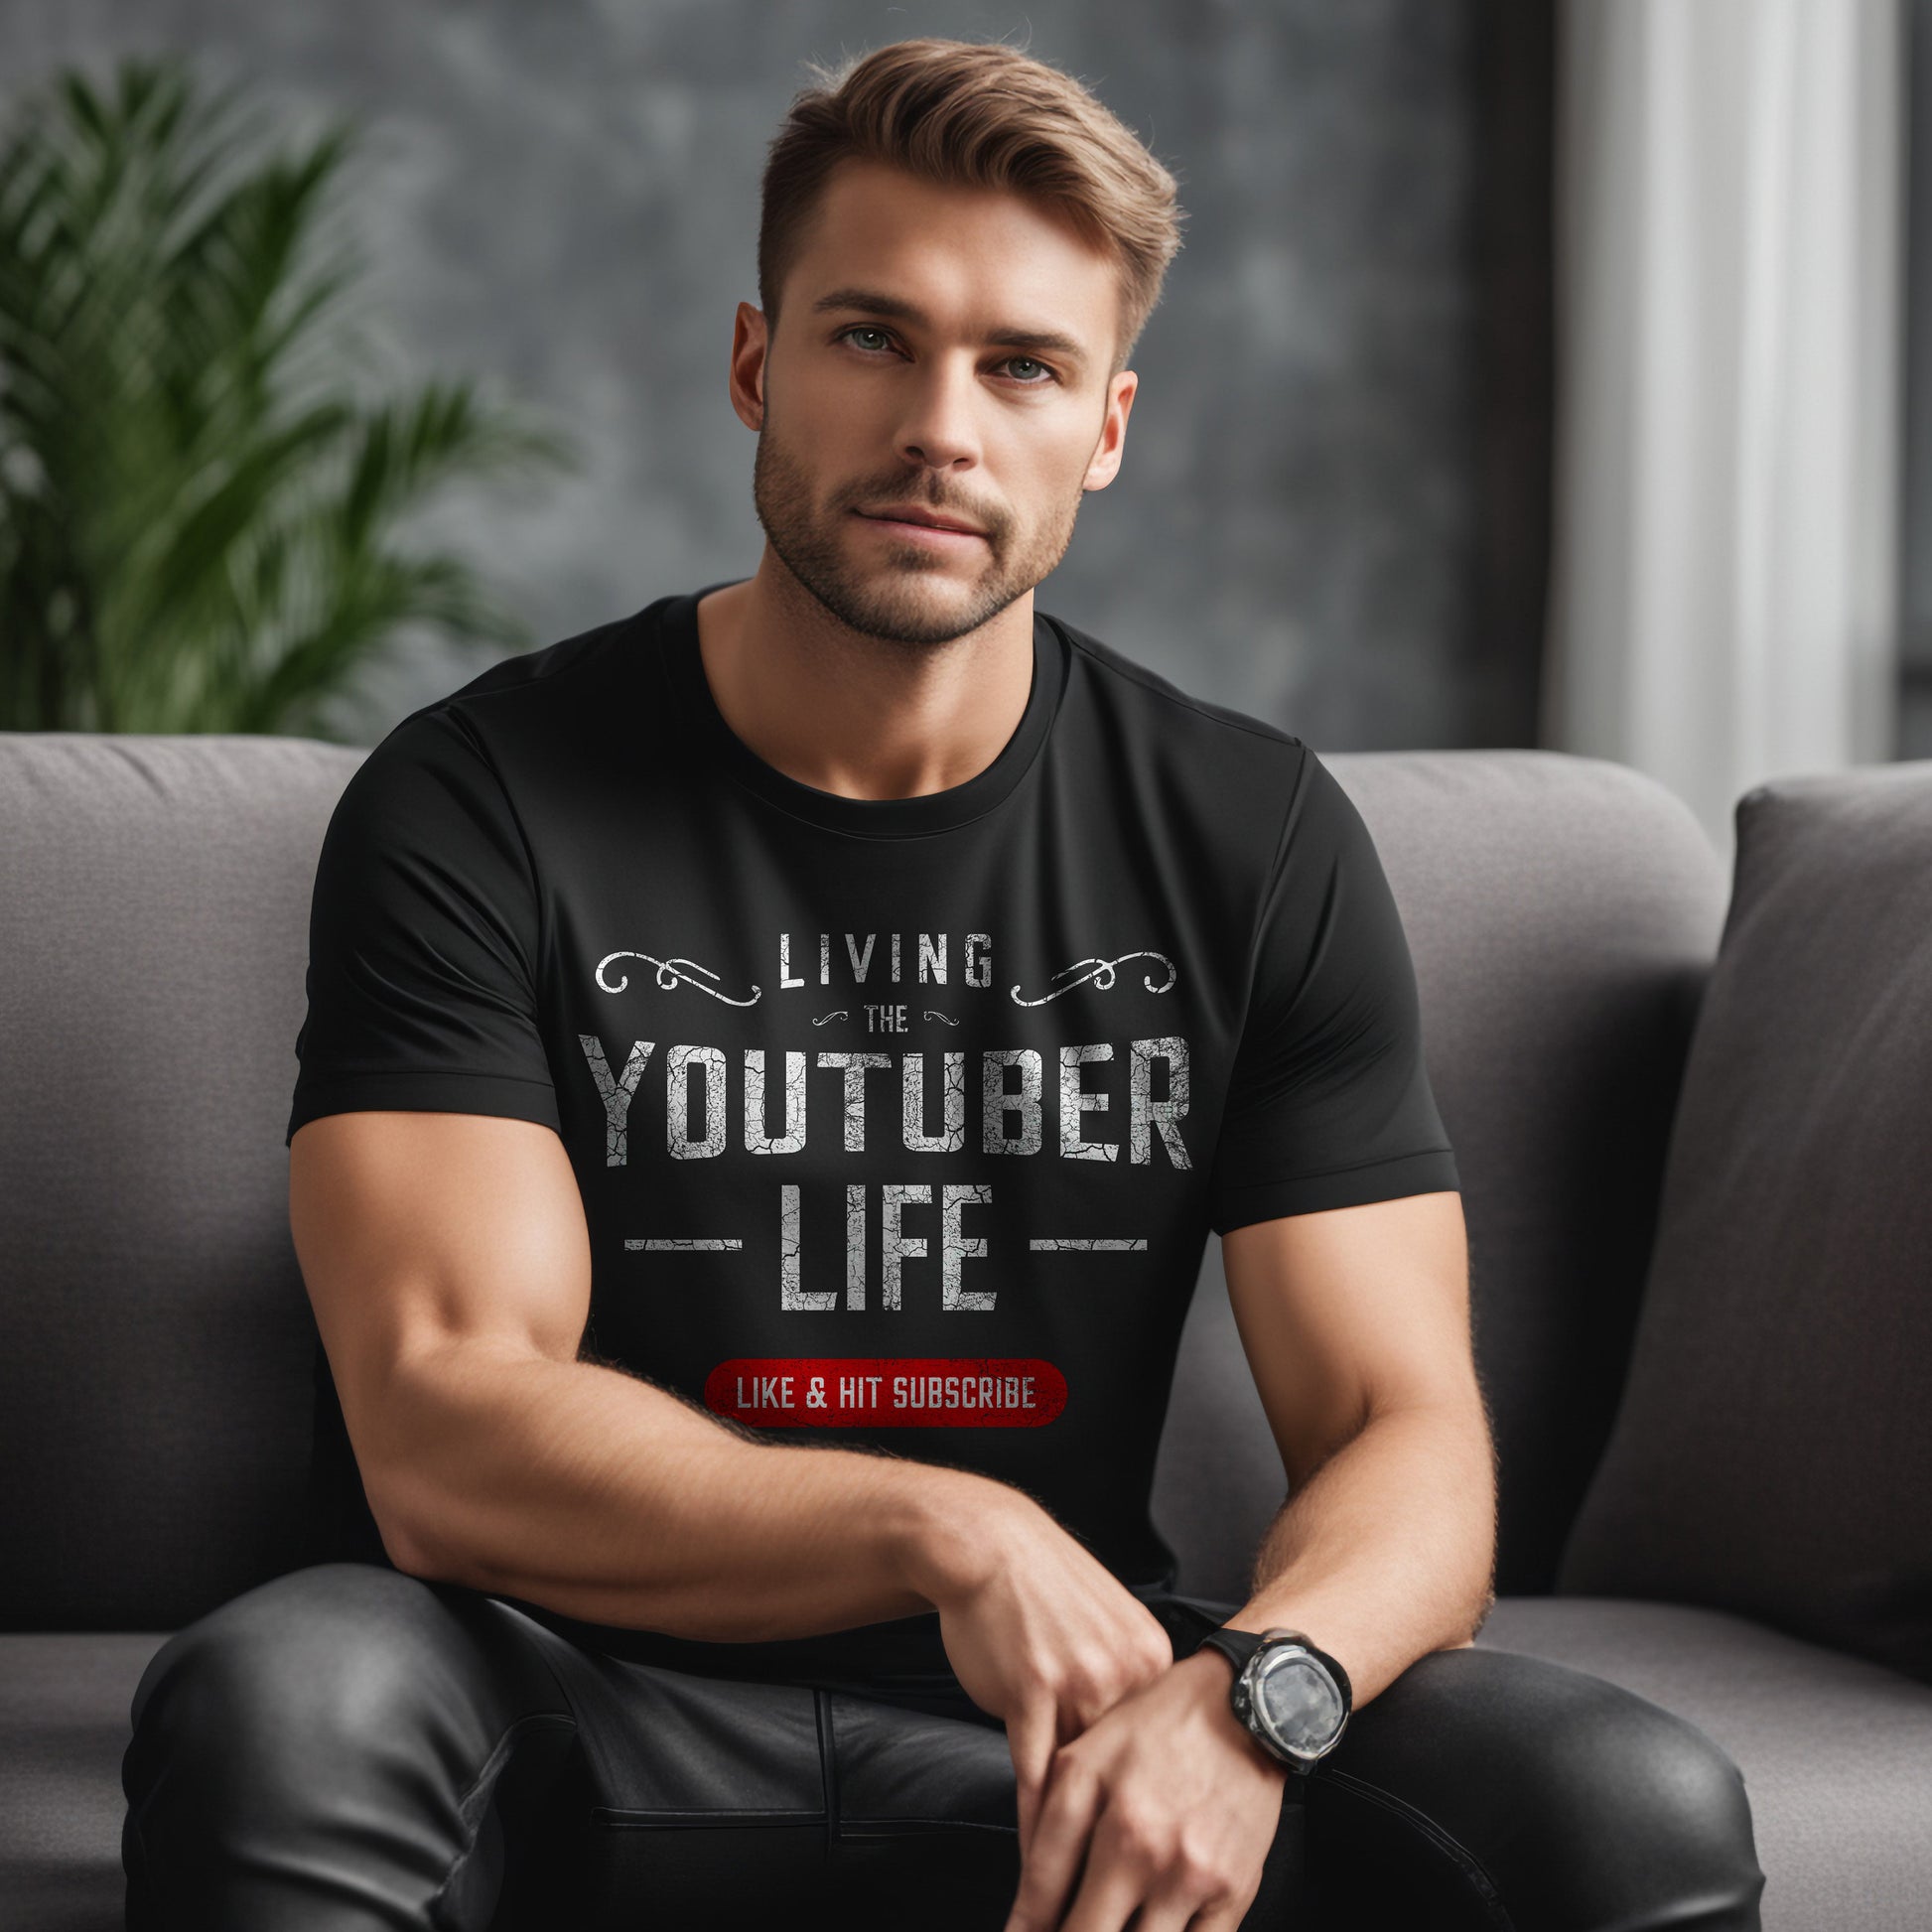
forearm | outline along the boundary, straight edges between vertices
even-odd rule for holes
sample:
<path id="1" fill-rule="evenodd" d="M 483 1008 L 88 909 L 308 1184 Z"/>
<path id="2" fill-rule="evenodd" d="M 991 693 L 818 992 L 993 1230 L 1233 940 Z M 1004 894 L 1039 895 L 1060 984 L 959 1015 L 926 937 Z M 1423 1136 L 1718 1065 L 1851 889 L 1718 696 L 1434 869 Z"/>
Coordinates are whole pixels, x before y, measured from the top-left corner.
<path id="1" fill-rule="evenodd" d="M 1470 1641 L 1490 1605 L 1495 1538 L 1495 1475 L 1486 1429 L 1470 1417 L 1446 1410 L 1413 1409 L 1382 1414 L 1319 1466 L 1289 1500 L 1266 1534 L 1254 1567 L 1250 1597 L 1229 1623 L 1251 1631 L 1278 1624 L 1303 1631 L 1348 1670 L 1355 1708 L 1365 1705 L 1423 1654 Z"/>
<path id="2" fill-rule="evenodd" d="M 1021 1493 L 971 1473 L 843 1448 L 794 1447 L 748 1440 L 662 1389 L 609 1367 L 460 1345 L 399 1370 L 387 1396 L 370 1499 L 401 1568 L 546 1606 L 585 1620 L 716 1641 L 751 1641 L 812 1634 L 929 1610 L 935 1550 L 953 1536 L 968 1536 Z"/>

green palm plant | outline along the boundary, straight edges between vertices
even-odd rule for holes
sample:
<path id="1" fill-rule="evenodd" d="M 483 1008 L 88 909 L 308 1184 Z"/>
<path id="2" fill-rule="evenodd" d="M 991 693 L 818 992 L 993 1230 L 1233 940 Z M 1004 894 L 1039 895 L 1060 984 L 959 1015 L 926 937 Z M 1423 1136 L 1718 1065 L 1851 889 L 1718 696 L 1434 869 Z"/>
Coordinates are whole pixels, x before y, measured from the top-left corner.
<path id="1" fill-rule="evenodd" d="M 528 644 L 528 630 L 457 555 L 400 548 L 394 525 L 446 485 L 465 478 L 565 465 L 570 446 L 456 378 L 373 399 L 357 391 L 371 365 L 348 304 L 363 265 L 352 245 L 331 237 L 334 190 L 362 129 L 356 117 L 336 120 L 306 146 L 263 152 L 259 114 L 235 82 L 207 97 L 179 58 L 125 58 L 104 89 L 69 69 L 21 102 L 0 147 L 0 729 L 135 732 L 264 732 L 335 737 L 325 713 L 411 622 L 495 649 Z"/>

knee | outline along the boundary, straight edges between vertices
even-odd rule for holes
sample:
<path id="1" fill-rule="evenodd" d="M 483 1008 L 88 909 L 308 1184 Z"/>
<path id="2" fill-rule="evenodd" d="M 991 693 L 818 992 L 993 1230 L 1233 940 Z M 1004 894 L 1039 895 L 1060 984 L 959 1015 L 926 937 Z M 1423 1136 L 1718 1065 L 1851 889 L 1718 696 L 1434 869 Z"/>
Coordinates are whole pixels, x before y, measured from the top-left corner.
<path id="1" fill-rule="evenodd" d="M 1589 1677 L 1578 1688 L 1569 1720 L 1547 1729 L 1533 1804 L 1540 1814 L 1539 1836 L 1554 1855 L 1544 1865 L 1550 1925 L 1674 1926 L 1695 1902 L 1700 1926 L 1755 1929 L 1764 1876 L 1757 1863 L 1752 1820 L 1742 1772 L 1726 1751 L 1696 1724 L 1616 1686 Z"/>
<path id="2" fill-rule="evenodd" d="M 1589 1805 L 1633 1829 L 1644 1828 L 1659 1836 L 1672 1831 L 1688 1845 L 1727 1846 L 1742 1832 L 1748 1839 L 1749 1813 L 1742 1773 L 1730 1756 L 1701 1726 L 1632 1693 L 1608 1700 L 1593 1722 L 1579 1723 L 1571 1741 L 1572 1755 L 1579 1761 L 1572 1775 L 1587 1784 Z"/>
<path id="3" fill-rule="evenodd" d="M 168 1770 L 195 1778 L 216 1777 L 235 1797 L 275 1802 L 315 1783 L 318 1764 L 337 1750 L 359 1750 L 399 1721 L 436 1675 L 430 1588 L 419 1580 L 372 1566 L 343 1563 L 316 1566 L 284 1575 L 237 1596 L 171 1636 L 152 1657 L 134 1693 L 131 1736 L 123 1761 L 125 1795 L 137 1802 Z"/>

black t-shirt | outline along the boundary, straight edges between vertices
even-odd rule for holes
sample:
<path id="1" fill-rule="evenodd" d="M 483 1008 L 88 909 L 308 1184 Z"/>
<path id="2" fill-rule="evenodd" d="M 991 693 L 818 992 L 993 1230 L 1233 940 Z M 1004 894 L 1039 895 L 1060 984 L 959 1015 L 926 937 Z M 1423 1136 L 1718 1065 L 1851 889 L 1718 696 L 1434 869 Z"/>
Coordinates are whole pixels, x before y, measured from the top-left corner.
<path id="1" fill-rule="evenodd" d="M 1132 1588 L 1171 1587 L 1174 1556 L 1149 1519 L 1149 1494 L 1177 1347 L 1208 1230 L 1460 1185 L 1425 1068 L 1412 955 L 1365 823 L 1313 750 L 1281 729 L 1200 699 L 1037 609 L 1028 708 L 999 757 L 965 784 L 919 797 L 860 801 L 805 785 L 764 762 L 731 732 L 708 690 L 694 610 L 713 585 L 499 664 L 398 723 L 351 775 L 329 826 L 315 879 L 306 1018 L 289 1131 L 330 1112 L 391 1108 L 513 1116 L 553 1127 L 564 1141 L 584 1200 L 595 1278 L 584 1347 L 777 1442 L 861 1445 L 980 1472 L 1027 1490 Z M 735 1675 L 915 1676 L 948 1671 L 934 1613 L 770 1644 L 711 1643 L 583 1623 L 525 1603 L 552 1626 L 621 1655 Z M 317 1555 L 385 1561 L 357 1481 L 326 1360 L 318 1350 Z"/>

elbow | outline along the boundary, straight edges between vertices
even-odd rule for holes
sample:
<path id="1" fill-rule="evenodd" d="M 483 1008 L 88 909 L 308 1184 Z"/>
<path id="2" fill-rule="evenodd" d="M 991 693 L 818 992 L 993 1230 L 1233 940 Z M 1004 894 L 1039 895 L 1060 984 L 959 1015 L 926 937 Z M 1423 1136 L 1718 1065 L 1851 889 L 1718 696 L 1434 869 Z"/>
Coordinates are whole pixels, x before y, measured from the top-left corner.
<path id="1" fill-rule="evenodd" d="M 392 1567 L 402 1574 L 430 1583 L 460 1583 L 464 1580 L 449 1563 L 431 1555 L 426 1544 L 419 1539 L 398 1531 L 395 1524 L 378 1519 L 378 1529 L 385 1554 Z"/>
<path id="2" fill-rule="evenodd" d="M 458 1498 L 439 1493 L 418 1462 L 399 1464 L 361 1458 L 364 1494 L 387 1560 L 397 1571 L 429 1583 L 450 1583 L 481 1589 L 489 1587 L 463 1538 L 453 1533 L 462 1512 Z"/>
<path id="3" fill-rule="evenodd" d="M 387 1561 L 399 1572 L 429 1582 L 459 1582 L 447 1551 L 438 1548 L 434 1539 L 424 1533 L 425 1513 L 405 1506 L 398 1492 L 402 1485 L 364 1473 L 364 1493 Z"/>
<path id="4" fill-rule="evenodd" d="M 461 1529 L 467 1521 L 466 1498 L 454 1488 L 470 1464 L 460 1440 L 466 1421 L 441 1375 L 421 1375 L 413 1358 L 386 1363 L 380 1376 L 365 1376 L 343 1388 L 344 1411 L 367 1506 L 388 1562 L 398 1571 L 428 1582 L 483 1587 Z"/>
<path id="5" fill-rule="evenodd" d="M 1363 1432 L 1381 1426 L 1420 1427 L 1430 1432 L 1438 1444 L 1438 1453 L 1482 1471 L 1493 1500 L 1497 1469 L 1497 1458 L 1492 1426 L 1481 1389 L 1472 1379 L 1466 1387 L 1399 1392 L 1372 1391 L 1363 1401 L 1360 1426 Z"/>

